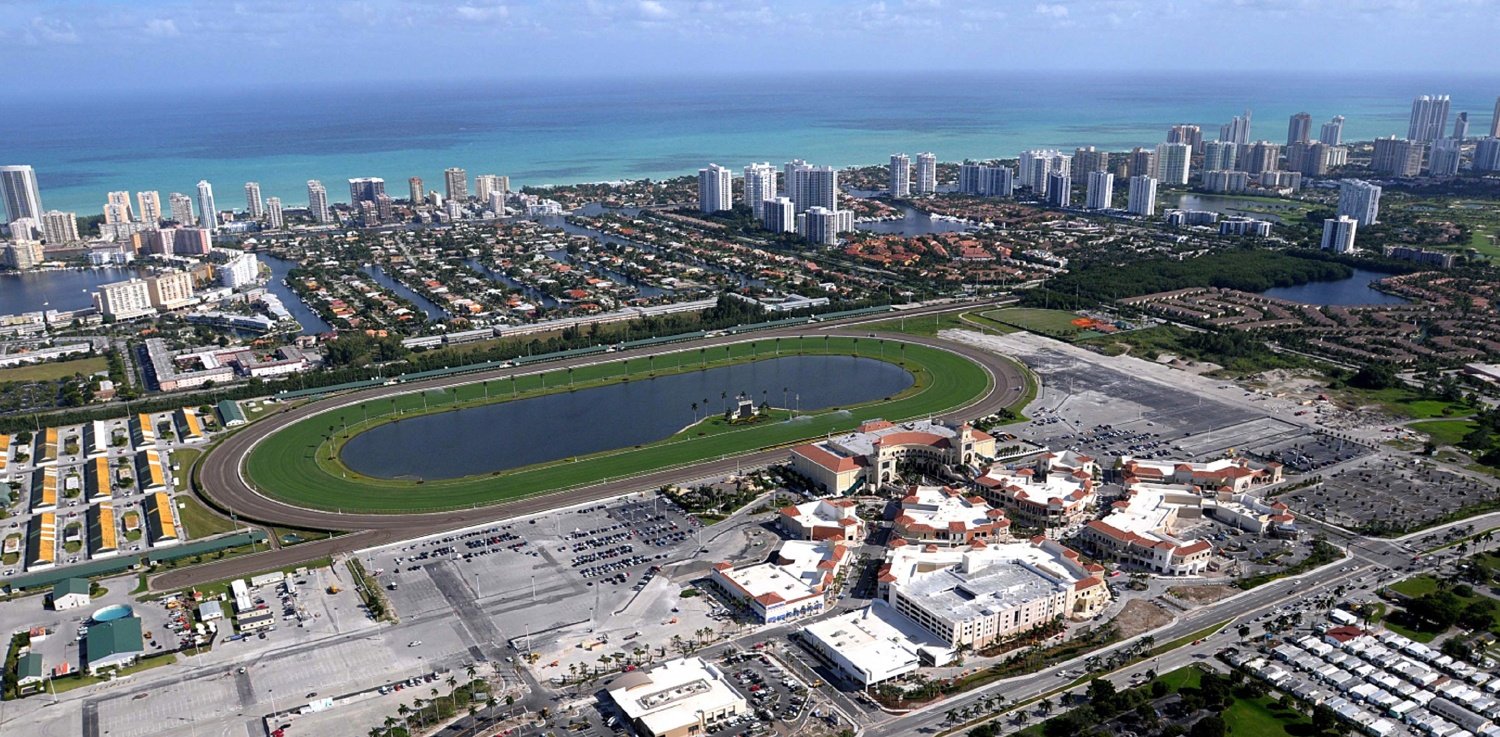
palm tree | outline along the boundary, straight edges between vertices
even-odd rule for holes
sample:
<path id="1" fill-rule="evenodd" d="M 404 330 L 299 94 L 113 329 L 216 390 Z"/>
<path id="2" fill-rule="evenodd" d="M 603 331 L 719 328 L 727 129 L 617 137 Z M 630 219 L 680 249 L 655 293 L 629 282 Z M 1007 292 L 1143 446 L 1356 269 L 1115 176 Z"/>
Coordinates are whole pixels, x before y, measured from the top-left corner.
<path id="1" fill-rule="evenodd" d="M 402 704 L 398 706 L 397 712 L 404 720 L 407 715 L 412 711 L 406 704 Z"/>
<path id="2" fill-rule="evenodd" d="M 468 678 L 472 680 L 476 678 L 477 670 L 475 664 L 471 663 L 465 667 L 465 672 Z"/>
<path id="3" fill-rule="evenodd" d="M 456 679 L 454 676 L 450 675 L 445 682 L 450 688 L 457 688 L 457 683 Z"/>
<path id="4" fill-rule="evenodd" d="M 698 402 L 693 402 L 691 406 L 693 412 L 694 420 L 696 423 L 697 419 Z"/>

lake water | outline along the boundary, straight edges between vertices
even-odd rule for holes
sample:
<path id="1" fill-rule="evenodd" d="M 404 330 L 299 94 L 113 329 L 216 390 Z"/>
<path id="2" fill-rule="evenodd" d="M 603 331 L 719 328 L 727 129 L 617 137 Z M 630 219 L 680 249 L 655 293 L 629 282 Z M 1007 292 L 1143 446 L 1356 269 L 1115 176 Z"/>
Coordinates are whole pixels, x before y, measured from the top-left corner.
<path id="1" fill-rule="evenodd" d="M 1223 216 L 1240 216 L 1269 221 L 1278 224 L 1284 222 L 1281 216 L 1271 213 L 1254 211 L 1258 209 L 1275 209 L 1277 203 L 1264 200 L 1252 199 L 1234 196 L 1197 193 L 1170 193 L 1163 196 L 1161 205 L 1165 209 L 1178 208 L 1182 209 L 1215 212 Z"/>
<path id="2" fill-rule="evenodd" d="M 274 256 L 264 252 L 257 252 L 257 258 L 271 270 L 272 276 L 266 286 L 269 291 L 276 295 L 291 314 L 302 327 L 302 335 L 314 335 L 331 332 L 333 328 L 313 310 L 288 286 L 283 282 L 287 274 L 297 266 L 294 262 Z"/>
<path id="3" fill-rule="evenodd" d="M 902 219 L 856 223 L 856 229 L 883 234 L 896 234 L 906 236 L 916 236 L 950 232 L 964 232 L 973 230 L 974 226 L 957 221 L 936 219 L 927 213 L 908 206 L 898 205 L 903 214 Z"/>
<path id="4" fill-rule="evenodd" d="M 1359 305 L 1404 304 L 1406 300 L 1371 288 L 1371 283 L 1391 275 L 1362 269 L 1355 269 L 1351 278 L 1329 282 L 1311 282 L 1298 286 L 1274 288 L 1261 293 L 1263 295 L 1312 305 Z"/>
<path id="5" fill-rule="evenodd" d="M 704 400 L 709 413 L 722 414 L 729 399 L 742 392 L 774 406 L 793 405 L 805 411 L 854 405 L 894 395 L 912 385 L 914 378 L 899 366 L 875 359 L 843 356 L 789 356 L 736 365 L 471 408 L 388 423 L 356 435 L 343 447 L 342 460 L 352 469 L 373 477 L 439 479 L 487 473 L 657 441 L 675 434 L 704 415 Z"/>
<path id="6" fill-rule="evenodd" d="M 0 315 L 45 310 L 73 310 L 85 308 L 92 304 L 91 294 L 102 284 L 123 281 L 139 274 L 136 270 L 129 268 L 110 267 L 105 268 L 59 270 L 18 273 L 0 273 Z"/>

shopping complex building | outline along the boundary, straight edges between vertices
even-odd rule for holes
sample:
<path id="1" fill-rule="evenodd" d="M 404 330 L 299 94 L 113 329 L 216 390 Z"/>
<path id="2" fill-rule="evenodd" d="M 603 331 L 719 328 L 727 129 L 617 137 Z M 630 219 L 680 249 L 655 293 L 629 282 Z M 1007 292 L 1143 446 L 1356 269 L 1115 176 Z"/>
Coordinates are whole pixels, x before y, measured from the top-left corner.
<path id="1" fill-rule="evenodd" d="M 1015 468 L 994 466 L 975 480 L 986 500 L 1005 509 L 1007 515 L 1020 524 L 1040 530 L 1048 536 L 1056 536 L 1087 521 L 1094 510 L 1097 494 L 1095 478 L 1099 470 L 1090 457 L 1069 453 L 1043 453 L 1033 465 Z"/>
<path id="2" fill-rule="evenodd" d="M 798 540 L 863 540 L 865 528 L 863 521 L 857 516 L 857 506 L 854 501 L 842 499 L 814 500 L 813 501 L 780 509 L 778 525 L 788 537 Z"/>
<path id="3" fill-rule="evenodd" d="M 1010 524 L 1003 511 L 991 507 L 982 497 L 965 495 L 953 488 L 930 486 L 912 486 L 900 502 L 900 510 L 893 524 L 894 534 L 909 543 L 929 543 L 945 546 L 967 546 L 975 542 L 992 542 L 1008 540 Z"/>
<path id="4" fill-rule="evenodd" d="M 843 495 L 897 481 L 899 475 L 898 468 L 937 473 L 946 468 L 960 468 L 985 463 L 995 455 L 995 438 L 965 423 L 956 426 L 928 420 L 893 423 L 883 420 L 872 420 L 864 423 L 854 432 L 793 448 L 791 452 L 791 468 L 806 479 L 812 488 L 830 495 Z"/>
<path id="5" fill-rule="evenodd" d="M 770 561 L 737 568 L 727 562 L 717 563 L 712 570 L 710 579 L 725 596 L 745 609 L 761 623 L 772 623 L 793 620 L 824 613 L 835 582 L 852 558 L 849 549 L 839 540 L 810 541 L 790 540 L 785 542 Z"/>
<path id="6" fill-rule="evenodd" d="M 717 667 L 699 658 L 686 658 L 666 662 L 650 670 L 637 670 L 623 674 L 611 681 L 605 690 L 610 698 L 632 723 L 636 733 L 645 737 L 683 737 L 706 734 L 725 720 L 747 711 L 748 707 L 744 698 L 731 687 L 725 674 Z"/>

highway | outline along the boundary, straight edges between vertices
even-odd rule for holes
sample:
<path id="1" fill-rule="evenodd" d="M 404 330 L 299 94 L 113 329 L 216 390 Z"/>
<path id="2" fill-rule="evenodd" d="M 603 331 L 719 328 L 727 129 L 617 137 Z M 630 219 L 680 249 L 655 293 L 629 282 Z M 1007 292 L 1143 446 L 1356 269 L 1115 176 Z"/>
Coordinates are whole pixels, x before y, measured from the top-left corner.
<path id="1" fill-rule="evenodd" d="M 289 425 L 322 412 L 397 395 L 632 358 L 754 340 L 819 335 L 867 335 L 857 325 L 875 320 L 913 319 L 959 309 L 975 309 L 974 303 L 916 308 L 892 314 L 792 326 L 748 335 L 724 336 L 674 344 L 664 349 L 640 349 L 555 361 L 542 366 L 503 369 L 367 389 L 325 398 L 278 412 L 228 436 L 199 461 L 197 490 L 240 518 L 306 529 L 340 531 L 344 535 L 164 573 L 151 580 L 152 590 L 165 591 L 291 565 L 446 530 L 497 520 L 529 515 L 564 506 L 655 488 L 670 483 L 732 473 L 735 469 L 767 465 L 786 459 L 785 449 L 759 451 L 471 509 L 421 514 L 343 513 L 299 507 L 263 495 L 248 482 L 243 473 L 245 459 L 259 441 Z M 1027 379 L 1020 364 L 982 349 L 931 337 L 887 334 L 884 339 L 931 346 L 963 356 L 984 367 L 991 377 L 991 391 L 968 404 L 937 416 L 941 419 L 959 421 L 986 415 L 1015 403 L 1023 395 Z"/>

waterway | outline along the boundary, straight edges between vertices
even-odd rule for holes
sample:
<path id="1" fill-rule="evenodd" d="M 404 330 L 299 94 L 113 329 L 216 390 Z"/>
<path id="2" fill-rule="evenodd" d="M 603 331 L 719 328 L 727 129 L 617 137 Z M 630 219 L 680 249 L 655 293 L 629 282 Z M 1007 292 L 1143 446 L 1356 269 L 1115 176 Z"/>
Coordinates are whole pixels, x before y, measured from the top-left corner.
<path id="1" fill-rule="evenodd" d="M 424 296 L 387 274 L 379 265 L 366 265 L 362 270 L 375 281 L 384 287 L 411 302 L 425 313 L 429 321 L 440 321 L 446 319 L 447 315 L 444 309 Z"/>
<path id="2" fill-rule="evenodd" d="M 297 266 L 294 262 L 271 255 L 265 252 L 257 252 L 257 258 L 271 270 L 272 276 L 266 286 L 269 291 L 276 295 L 302 328 L 301 332 L 305 335 L 314 335 L 331 332 L 333 328 L 302 300 L 284 281 L 288 273 Z"/>
<path id="3" fill-rule="evenodd" d="M 1260 293 L 1265 296 L 1314 305 L 1340 305 L 1344 306 L 1363 305 L 1404 304 L 1406 299 L 1379 291 L 1372 287 L 1372 283 L 1391 275 L 1363 269 L 1355 269 L 1351 278 L 1335 281 L 1311 282 L 1296 286 L 1274 288 Z"/>
<path id="4" fill-rule="evenodd" d="M 1291 203 L 1280 205 L 1271 201 L 1226 195 L 1199 193 L 1168 193 L 1162 197 L 1162 208 L 1167 209 L 1180 209 L 1206 211 L 1218 213 L 1223 216 L 1237 216 L 1269 221 L 1275 224 L 1281 224 L 1285 221 L 1281 216 L 1256 210 L 1287 208 L 1290 211 L 1295 209 Z"/>
<path id="5" fill-rule="evenodd" d="M 541 290 L 528 286 L 498 270 L 491 269 L 476 258 L 465 259 L 465 264 L 481 275 L 507 287 L 519 291 L 529 300 L 547 308 L 558 306 L 558 301 Z"/>
<path id="6" fill-rule="evenodd" d="M 0 315 L 49 310 L 74 310 L 86 308 L 92 304 L 91 292 L 97 291 L 99 285 L 127 280 L 139 274 L 135 269 L 124 267 L 103 267 L 97 268 L 0 273 Z"/>
<path id="7" fill-rule="evenodd" d="M 891 396 L 913 385 L 912 375 L 896 365 L 875 359 L 846 356 L 790 356 L 477 407 L 389 422 L 354 436 L 343 448 L 342 459 L 352 469 L 372 477 L 438 479 L 482 474 L 657 441 L 671 436 L 707 414 L 721 414 L 737 394 L 745 393 L 758 403 L 797 408 L 806 411 L 848 406 Z"/>
<path id="8" fill-rule="evenodd" d="M 883 220 L 868 222 L 856 222 L 856 229 L 885 234 L 893 234 L 905 236 L 917 236 L 951 232 L 965 232 L 974 230 L 975 226 L 959 221 L 934 218 L 931 214 L 906 205 L 895 205 L 903 214 L 902 218 L 895 220 Z"/>
<path id="9" fill-rule="evenodd" d="M 765 282 L 760 279 L 694 258 L 688 253 L 671 252 L 649 244 L 624 238 L 572 223 L 562 216 L 546 216 L 537 218 L 538 222 L 561 229 L 572 235 L 586 236 L 598 242 L 632 246 L 661 255 L 667 259 L 693 264 L 734 279 L 742 286 L 765 288 Z M 577 214 L 594 217 L 607 212 L 612 212 L 634 218 L 640 211 L 635 208 L 610 209 L 595 202 L 573 211 Z M 636 284 L 643 296 L 655 296 L 647 291 L 650 286 Z"/>

